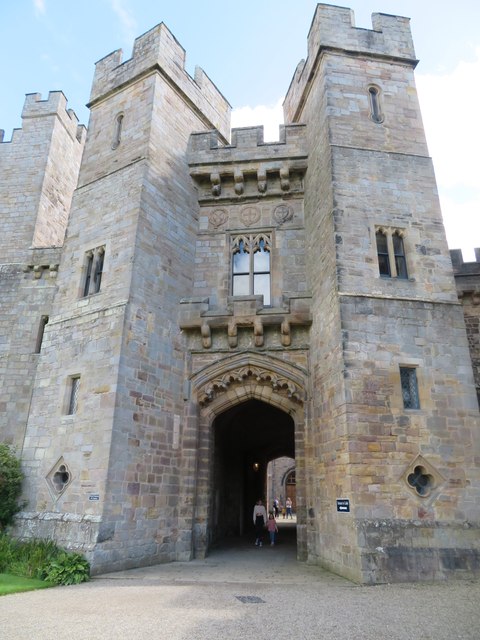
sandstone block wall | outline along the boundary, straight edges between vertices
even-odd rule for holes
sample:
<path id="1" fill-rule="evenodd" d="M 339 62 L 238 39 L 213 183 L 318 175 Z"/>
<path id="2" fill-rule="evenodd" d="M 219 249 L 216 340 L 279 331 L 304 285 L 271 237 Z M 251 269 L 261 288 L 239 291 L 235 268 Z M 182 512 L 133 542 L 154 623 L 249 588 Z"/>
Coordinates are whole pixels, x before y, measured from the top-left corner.
<path id="1" fill-rule="evenodd" d="M 20 450 L 23 443 L 37 363 L 40 357 L 38 350 L 43 319 L 50 316 L 56 288 L 58 269 L 70 205 L 85 141 L 85 128 L 79 125 L 74 112 L 66 109 L 66 99 L 62 92 L 51 92 L 45 101 L 37 94 L 27 95 L 22 115 L 22 129 L 14 130 L 11 142 L 0 143 L 0 226 L 2 230 L 2 253 L 0 269 L 0 281 L 2 293 L 0 313 L 0 429 L 2 440 L 15 444 Z"/>

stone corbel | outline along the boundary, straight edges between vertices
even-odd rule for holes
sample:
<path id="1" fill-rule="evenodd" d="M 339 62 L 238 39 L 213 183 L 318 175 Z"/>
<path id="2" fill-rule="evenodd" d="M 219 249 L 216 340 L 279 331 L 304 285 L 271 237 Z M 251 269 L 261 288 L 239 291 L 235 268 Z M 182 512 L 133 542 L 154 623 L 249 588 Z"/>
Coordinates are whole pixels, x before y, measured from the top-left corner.
<path id="1" fill-rule="evenodd" d="M 263 168 L 259 168 L 257 172 L 258 191 L 261 193 L 265 193 L 267 189 L 267 177 L 266 170 Z"/>
<path id="2" fill-rule="evenodd" d="M 286 318 L 281 324 L 281 342 L 283 346 L 290 346 L 291 342 L 291 335 L 290 324 L 289 322 Z"/>
<path id="3" fill-rule="evenodd" d="M 206 321 L 204 321 L 201 326 L 202 344 L 205 349 L 210 348 L 212 344 L 211 335 L 211 331 L 210 327 Z"/>
<path id="4" fill-rule="evenodd" d="M 219 196 L 221 193 L 221 179 L 219 173 L 213 173 L 210 175 L 210 179 L 212 187 L 212 194 L 215 196 Z"/>
<path id="5" fill-rule="evenodd" d="M 287 191 L 290 189 L 289 168 L 287 167 L 282 167 L 280 170 L 280 180 L 281 188 L 283 191 Z"/>
<path id="6" fill-rule="evenodd" d="M 255 339 L 255 346 L 259 347 L 263 346 L 264 342 L 264 338 L 263 325 L 262 320 L 259 318 L 255 318 L 253 322 L 254 333 Z"/>
<path id="7" fill-rule="evenodd" d="M 53 264 L 49 265 L 49 274 L 51 278 L 55 278 L 57 277 L 58 269 L 59 264 Z"/>
<path id="8" fill-rule="evenodd" d="M 244 178 L 243 173 L 240 169 L 236 169 L 235 168 L 234 173 L 235 193 L 238 195 L 242 195 L 244 191 Z"/>
<path id="9" fill-rule="evenodd" d="M 238 341 L 237 333 L 238 333 L 237 329 L 237 325 L 235 321 L 236 320 L 232 318 L 228 323 L 227 332 L 229 346 L 233 348 L 237 347 Z"/>
<path id="10" fill-rule="evenodd" d="M 34 276 L 35 279 L 40 279 L 42 275 L 43 268 L 39 265 L 35 265 L 33 268 Z"/>

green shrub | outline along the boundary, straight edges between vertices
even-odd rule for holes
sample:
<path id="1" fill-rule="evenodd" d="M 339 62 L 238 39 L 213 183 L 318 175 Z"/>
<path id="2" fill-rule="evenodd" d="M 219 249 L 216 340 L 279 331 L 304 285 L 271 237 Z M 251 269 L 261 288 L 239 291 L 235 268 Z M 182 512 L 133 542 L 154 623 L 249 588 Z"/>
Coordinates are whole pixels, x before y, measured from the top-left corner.
<path id="1" fill-rule="evenodd" d="M 19 576 L 37 578 L 42 579 L 46 567 L 63 552 L 52 540 L 33 539 L 16 543 L 16 549 L 9 570 L 12 573 Z"/>
<path id="2" fill-rule="evenodd" d="M 12 449 L 6 443 L 0 443 L 0 531 L 12 522 L 15 514 L 23 508 L 26 504 L 19 502 L 23 477 L 20 464 Z"/>
<path id="3" fill-rule="evenodd" d="M 70 553 L 60 548 L 51 540 L 34 539 L 26 541 L 18 541 L 4 534 L 0 534 L 0 573 L 7 573 L 26 578 L 35 578 L 58 584 L 74 584 L 89 580 L 89 565 L 86 559 L 78 553 Z"/>
<path id="4" fill-rule="evenodd" d="M 57 558 L 50 563 L 44 574 L 43 579 L 49 582 L 60 585 L 68 585 L 80 583 L 89 580 L 89 563 L 84 557 L 77 553 L 61 553 Z"/>
<path id="5" fill-rule="evenodd" d="M 5 573 L 8 571 L 11 564 L 14 560 L 14 545 L 12 539 L 8 536 L 4 534 L 0 533 L 0 573 Z"/>

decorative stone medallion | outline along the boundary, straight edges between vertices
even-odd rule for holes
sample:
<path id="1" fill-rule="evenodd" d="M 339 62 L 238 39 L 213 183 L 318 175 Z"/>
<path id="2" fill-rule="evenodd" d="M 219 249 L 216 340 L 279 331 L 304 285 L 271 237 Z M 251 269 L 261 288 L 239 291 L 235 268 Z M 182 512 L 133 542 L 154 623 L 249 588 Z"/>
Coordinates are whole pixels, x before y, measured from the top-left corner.
<path id="1" fill-rule="evenodd" d="M 282 224 L 292 219 L 293 217 L 293 209 L 289 206 L 284 204 L 280 204 L 274 209 L 273 216 L 277 224 Z"/>
<path id="2" fill-rule="evenodd" d="M 260 212 L 258 208 L 250 206 L 245 208 L 241 211 L 240 216 L 241 221 L 246 225 L 244 226 L 250 226 L 258 222 L 260 218 Z"/>
<path id="3" fill-rule="evenodd" d="M 227 211 L 223 209 L 215 209 L 210 213 L 209 217 L 209 221 L 211 225 L 215 228 L 222 226 L 226 221 L 228 217 Z"/>

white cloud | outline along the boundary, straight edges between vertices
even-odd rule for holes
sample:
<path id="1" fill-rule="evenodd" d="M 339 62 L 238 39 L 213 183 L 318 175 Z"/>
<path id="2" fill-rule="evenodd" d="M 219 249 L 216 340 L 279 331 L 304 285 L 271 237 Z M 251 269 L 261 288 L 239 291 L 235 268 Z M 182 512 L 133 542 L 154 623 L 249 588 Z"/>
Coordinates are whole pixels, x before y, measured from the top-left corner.
<path id="1" fill-rule="evenodd" d="M 111 8 L 119 20 L 122 26 L 125 40 L 129 44 L 134 40 L 137 34 L 137 23 L 129 8 L 126 5 L 126 0 L 109 0 Z"/>
<path id="2" fill-rule="evenodd" d="M 480 188 L 478 150 L 480 146 L 480 127 L 477 113 L 480 100 L 480 47 L 476 52 L 476 58 L 471 62 L 460 61 L 450 74 L 438 75 L 429 75 L 417 74 L 416 79 L 423 118 L 430 154 L 433 158 L 447 237 L 450 248 L 461 248 L 464 254 L 464 259 L 473 260 L 473 247 L 480 247 Z"/>
<path id="3" fill-rule="evenodd" d="M 451 73 L 442 75 L 415 75 L 429 150 L 434 163 L 443 216 L 449 248 L 462 248 L 465 260 L 474 260 L 473 247 L 480 247 L 480 174 L 478 152 L 480 148 L 480 126 L 477 113 L 480 102 L 480 47 L 476 52 L 476 59 L 470 62 L 460 61 Z M 255 107 L 245 106 L 232 110 L 232 127 L 242 127 L 264 124 L 264 141 L 276 141 L 279 137 L 278 127 L 283 121 L 282 98 L 273 106 L 260 105 Z"/>
<path id="4" fill-rule="evenodd" d="M 34 9 L 37 16 L 40 15 L 45 14 L 46 10 L 46 7 L 45 0 L 33 0 Z"/>
<path id="5" fill-rule="evenodd" d="M 259 105 L 254 107 L 246 106 L 237 108 L 232 110 L 231 127 L 235 128 L 262 125 L 264 126 L 264 142 L 278 141 L 279 137 L 279 125 L 283 123 L 283 107 L 282 109 L 283 98 L 280 98 L 274 106 Z"/>

